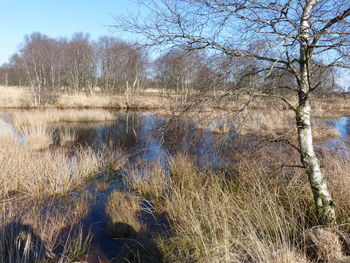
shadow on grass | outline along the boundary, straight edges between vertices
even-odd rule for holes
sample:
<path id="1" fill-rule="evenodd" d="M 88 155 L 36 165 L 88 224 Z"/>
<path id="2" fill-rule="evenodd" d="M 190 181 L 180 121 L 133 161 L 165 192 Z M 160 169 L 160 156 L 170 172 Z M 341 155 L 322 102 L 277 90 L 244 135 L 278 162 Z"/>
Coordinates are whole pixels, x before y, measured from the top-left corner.
<path id="1" fill-rule="evenodd" d="M 47 260 L 52 257 L 52 253 L 46 249 L 45 245 L 39 236 L 36 235 L 33 228 L 29 225 L 23 224 L 20 222 L 16 221 L 5 225 L 0 228 L 0 263 L 16 262 L 27 263 L 33 263 L 42 262 Z"/>
<path id="2" fill-rule="evenodd" d="M 122 222 L 114 222 L 113 227 L 114 231 L 118 233 L 118 237 L 112 239 L 117 240 L 121 243 L 121 246 L 118 255 L 113 262 L 116 263 L 163 263 L 163 257 L 160 251 L 157 246 L 153 241 L 150 235 L 147 231 L 136 231 L 132 225 Z"/>
<path id="3" fill-rule="evenodd" d="M 150 239 L 145 238 L 138 236 L 134 240 L 129 240 L 125 243 L 123 248 L 119 257 L 115 259 L 114 263 L 130 263 L 128 262 L 137 263 L 163 263 L 163 256 L 155 243 Z"/>

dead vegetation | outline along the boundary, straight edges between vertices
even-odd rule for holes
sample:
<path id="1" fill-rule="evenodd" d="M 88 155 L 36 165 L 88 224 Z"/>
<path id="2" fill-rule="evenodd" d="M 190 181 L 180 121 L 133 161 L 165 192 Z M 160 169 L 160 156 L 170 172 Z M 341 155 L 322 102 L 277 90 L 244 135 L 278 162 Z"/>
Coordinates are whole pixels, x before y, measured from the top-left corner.
<path id="1" fill-rule="evenodd" d="M 16 115 L 16 128 L 6 130 L 0 134 L 0 263 L 31 263 L 35 262 L 48 263 L 58 262 L 63 263 L 76 262 L 82 260 L 88 251 L 92 237 L 89 233 L 89 229 L 83 229 L 82 221 L 89 213 L 95 197 L 90 194 L 86 188 L 100 172 L 105 172 L 111 168 L 120 170 L 124 167 L 126 158 L 124 154 L 118 149 L 105 148 L 100 150 L 95 150 L 90 147 L 75 146 L 73 151 L 68 151 L 65 147 L 49 147 L 52 142 L 53 132 L 45 118 L 34 120 L 37 115 L 33 114 L 20 118 Z M 74 140 L 74 136 L 66 131 L 63 142 L 65 144 Z"/>
<path id="2" fill-rule="evenodd" d="M 79 109 L 94 108 L 132 109 L 152 110 L 153 109 L 167 109 L 171 108 L 170 99 L 161 96 L 152 92 L 150 94 L 144 93 L 135 96 L 127 104 L 125 97 L 120 95 L 114 95 L 92 94 L 88 96 L 84 93 L 70 94 L 60 94 L 54 103 L 36 106 L 34 102 L 34 94 L 27 88 L 0 86 L 0 94 L 1 108 L 75 108 Z"/>
<path id="3" fill-rule="evenodd" d="M 274 263 L 349 262 L 346 250 L 349 234 L 349 199 L 342 194 L 348 191 L 348 176 L 349 160 L 330 158 L 334 153 L 324 151 L 322 160 L 330 180 L 331 191 L 338 206 L 339 228 L 333 229 L 313 228 L 318 225 L 314 212 L 312 195 L 302 170 L 298 168 L 289 168 L 282 165 L 291 162 L 298 163 L 297 155 L 277 152 L 271 147 L 269 150 L 263 149 L 247 160 L 245 155 L 238 159 L 240 164 L 224 172 L 200 171 L 190 156 L 178 155 L 169 160 L 170 167 L 168 172 L 153 168 L 158 166 L 152 164 L 146 175 L 132 173 L 127 179 L 131 188 L 148 200 L 153 200 L 154 212 L 166 214 L 171 224 L 171 234 L 157 236 L 154 241 L 164 258 L 164 262 L 258 262 Z M 145 184 L 141 185 L 141 178 L 145 178 Z"/>
<path id="4" fill-rule="evenodd" d="M 331 152 L 322 150 L 318 151 L 337 206 L 338 228 L 318 230 L 311 192 L 302 170 L 295 167 L 301 164 L 296 153 L 268 146 L 253 153 L 235 152 L 233 165 L 223 170 L 199 169 L 193 156 L 178 154 L 169 159 L 166 168 L 158 162 L 148 165 L 144 162 L 125 173 L 124 180 L 130 192 L 113 191 L 107 202 L 105 228 L 112 237 L 135 239 L 143 245 L 128 249 L 124 258 L 141 260 L 137 257 L 151 258 L 151 262 L 273 262 L 277 263 L 348 262 L 347 251 L 350 226 L 349 177 L 350 161 Z M 52 136 L 47 122 L 59 120 L 63 115 L 42 111 L 13 113 L 12 120 L 19 135 L 28 140 L 30 133 L 34 137 L 36 129 L 45 131 L 36 140 L 45 146 L 34 146 L 29 143 L 23 144 L 8 134 L 0 139 L 0 153 L 1 179 L 0 198 L 2 206 L 1 225 L 5 231 L 10 231 L 9 238 L 22 241 L 15 244 L 7 239 L 0 240 L 0 251 L 7 251 L 0 262 L 15 262 L 19 259 L 28 263 L 34 258 L 46 262 L 56 262 L 57 258 L 66 263 L 81 259 L 88 249 L 90 237 L 82 234 L 80 226 L 81 219 L 86 215 L 93 200 L 91 196 L 73 197 L 72 193 L 83 188 L 102 169 L 112 174 L 124 168 L 128 160 L 122 151 L 107 146 L 96 152 L 89 147 L 75 148 L 73 155 L 65 151 L 65 146 L 74 140 L 74 135 L 63 129 L 63 148 L 50 148 L 44 138 Z M 140 217 L 143 199 L 150 206 L 146 209 L 155 218 L 160 215 L 164 216 L 170 224 L 166 232 L 148 237 L 152 242 L 137 239 L 148 231 Z M 268 133 L 271 126 L 285 128 L 291 115 L 286 114 L 283 125 L 276 124 L 273 120 L 262 113 L 248 117 L 259 121 L 260 128 L 255 130 L 253 125 L 245 127 L 247 133 L 258 133 L 262 129 Z M 105 181 L 97 185 L 102 190 L 109 189 Z M 55 253 L 56 246 L 62 246 L 64 253 Z M 17 126 L 28 130 L 27 135 Z M 89 115 L 87 111 L 79 116 Z M 75 120 L 86 118 L 77 116 Z"/>

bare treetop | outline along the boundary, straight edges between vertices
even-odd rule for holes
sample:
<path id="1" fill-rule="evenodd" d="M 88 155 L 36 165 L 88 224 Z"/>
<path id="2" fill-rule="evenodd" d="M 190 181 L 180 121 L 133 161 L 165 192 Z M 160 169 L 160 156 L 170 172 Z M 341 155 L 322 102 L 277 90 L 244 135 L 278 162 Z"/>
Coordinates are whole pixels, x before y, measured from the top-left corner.
<path id="1" fill-rule="evenodd" d="M 295 58 L 299 56 L 299 45 L 306 45 L 311 53 L 315 55 L 328 52 L 327 62 L 332 57 L 332 65 L 345 65 L 342 58 L 346 57 L 346 49 L 350 30 L 349 23 L 350 5 L 349 1 L 317 0 L 312 1 L 292 0 L 270 1 L 255 1 L 249 0 L 239 1 L 217 0 L 164 0 L 158 1 L 146 0 L 141 2 L 152 12 L 141 23 L 137 17 L 132 17 L 128 19 L 117 20 L 117 24 L 124 30 L 135 33 L 141 33 L 147 36 L 152 43 L 161 44 L 176 44 L 183 45 L 185 41 L 191 48 L 208 48 L 221 51 L 229 55 L 240 56 L 250 56 L 271 62 L 276 62 L 289 66 L 296 62 Z M 258 43 L 259 48 L 252 49 L 252 42 Z"/>

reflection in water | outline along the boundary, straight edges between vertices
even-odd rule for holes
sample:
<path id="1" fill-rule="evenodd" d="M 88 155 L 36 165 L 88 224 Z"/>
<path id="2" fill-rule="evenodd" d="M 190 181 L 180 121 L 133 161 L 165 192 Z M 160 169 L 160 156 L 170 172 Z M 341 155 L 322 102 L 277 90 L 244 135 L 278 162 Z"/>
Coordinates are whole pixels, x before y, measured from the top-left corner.
<path id="1" fill-rule="evenodd" d="M 119 113 L 117 118 L 114 122 L 96 123 L 60 123 L 55 125 L 57 137 L 56 142 L 59 146 L 59 130 L 63 128 L 68 129 L 75 134 L 76 144 L 87 145 L 97 148 L 107 145 L 114 145 L 122 148 L 131 156 L 130 161 L 134 161 L 141 158 L 144 162 L 149 163 L 157 161 L 165 165 L 167 156 L 178 152 L 187 153 L 196 158 L 200 166 L 221 167 L 228 163 L 227 154 L 224 154 L 230 152 L 228 148 L 234 147 L 232 141 L 236 137 L 232 135 L 224 137 L 214 134 L 211 129 L 203 130 L 197 129 L 195 124 L 188 120 L 167 121 L 166 119 L 157 117 L 151 114 L 130 112 L 128 113 Z"/>
<path id="2" fill-rule="evenodd" d="M 20 135 L 18 133 L 14 127 L 12 125 L 8 119 L 8 116 L 0 113 L 0 136 L 10 136 L 16 139 L 20 144 L 24 144 L 24 138 Z"/>
<path id="3" fill-rule="evenodd" d="M 336 128 L 340 135 L 340 138 L 344 138 L 350 135 L 350 117 L 341 117 L 341 118 L 334 120 L 332 120 L 330 121 L 332 125 Z"/>

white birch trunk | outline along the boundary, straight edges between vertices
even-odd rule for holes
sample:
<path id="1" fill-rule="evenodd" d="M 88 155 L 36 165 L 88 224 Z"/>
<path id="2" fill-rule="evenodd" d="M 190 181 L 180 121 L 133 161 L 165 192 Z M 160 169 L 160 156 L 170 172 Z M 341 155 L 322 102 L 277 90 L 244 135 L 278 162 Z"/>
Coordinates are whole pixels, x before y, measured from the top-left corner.
<path id="1" fill-rule="evenodd" d="M 327 185 L 326 179 L 320 168 L 319 161 L 315 153 L 314 149 L 312 133 L 311 118 L 310 119 L 311 112 L 311 108 L 309 98 L 305 98 L 299 105 L 296 116 L 297 120 L 298 134 L 301 153 L 301 161 L 306 169 L 313 195 L 316 208 L 316 212 L 319 220 L 319 223 L 323 225 L 329 225 L 335 222 L 335 214 L 334 203 L 332 199 L 329 191 Z"/>
<path id="2" fill-rule="evenodd" d="M 303 12 L 300 27 L 300 78 L 298 82 L 299 86 L 298 99 L 298 107 L 296 113 L 296 119 L 298 132 L 298 136 L 300 148 L 300 153 L 301 161 L 306 170 L 311 188 L 313 193 L 317 216 L 320 224 L 325 225 L 329 225 L 335 222 L 335 213 L 334 204 L 327 186 L 326 179 L 320 168 L 319 161 L 314 150 L 311 121 L 310 89 L 309 72 L 311 62 L 311 50 L 309 47 L 311 25 L 310 20 L 313 9 L 318 2 L 318 0 L 311 0 L 306 2 Z"/>

